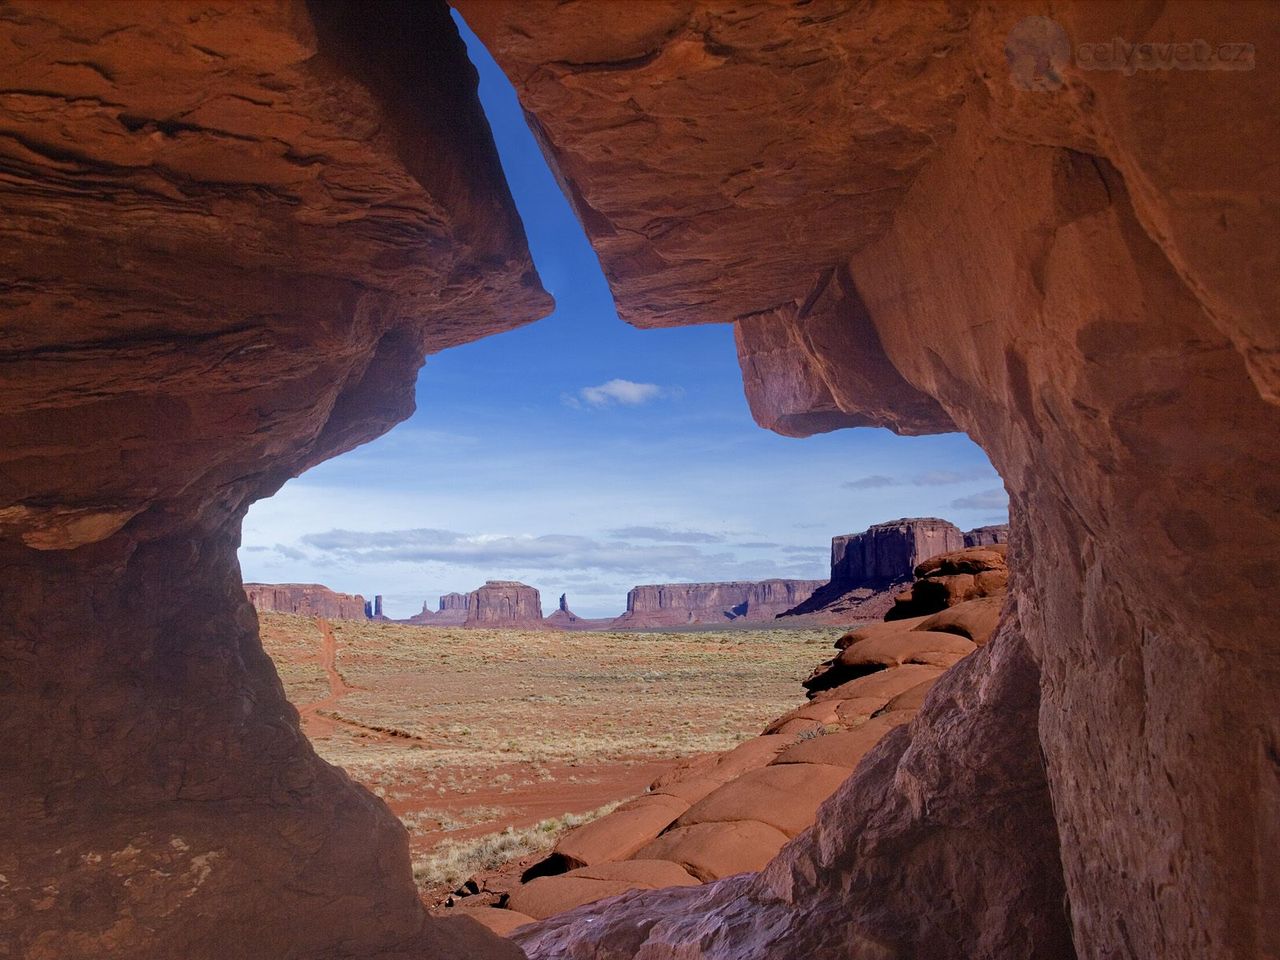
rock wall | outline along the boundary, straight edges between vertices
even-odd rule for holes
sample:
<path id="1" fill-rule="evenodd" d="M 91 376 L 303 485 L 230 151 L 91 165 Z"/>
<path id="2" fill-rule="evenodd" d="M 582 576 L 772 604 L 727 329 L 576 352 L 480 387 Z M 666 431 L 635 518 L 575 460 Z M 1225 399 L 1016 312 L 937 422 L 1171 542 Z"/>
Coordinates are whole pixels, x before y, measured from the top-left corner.
<path id="1" fill-rule="evenodd" d="M 936 518 L 905 519 L 872 525 L 863 533 L 833 537 L 831 545 L 831 582 L 861 585 L 882 581 L 899 581 L 910 578 L 915 567 L 924 559 L 963 548 L 965 544 L 963 534 L 953 523 Z"/>
<path id="2" fill-rule="evenodd" d="M 805 600 L 823 581 L 769 580 L 760 582 L 746 581 L 639 585 L 628 591 L 626 612 L 614 622 L 619 629 L 722 623 L 737 619 L 770 620 L 783 610 Z"/>
<path id="3" fill-rule="evenodd" d="M 361 620 L 366 618 L 366 608 L 371 616 L 375 613 L 362 596 L 339 593 L 317 584 L 275 584 L 245 583 L 244 587 L 247 598 L 256 611 L 263 612 L 278 612 L 337 619 Z"/>
<path id="4" fill-rule="evenodd" d="M 965 665 L 964 692 L 921 712 L 909 734 L 865 763 L 814 828 L 760 876 L 695 891 L 631 896 L 581 922 L 573 916 L 522 938 L 533 955 L 666 958 L 816 956 L 1067 956 L 1072 948 L 1049 932 L 1062 913 L 1041 882 L 1063 877 L 1074 948 L 1083 957 L 1252 958 L 1280 953 L 1280 929 L 1267 894 L 1280 880 L 1280 779 L 1276 775 L 1280 674 L 1264 561 L 1280 547 L 1275 477 L 1280 458 L 1280 328 L 1274 321 L 1279 198 L 1272 167 L 1280 24 L 1264 5 L 1087 3 L 869 5 L 832 3 L 728 8 L 654 2 L 625 18 L 585 5 L 462 3 L 462 9 L 507 70 L 596 248 L 625 318 L 642 326 L 734 319 L 748 397 L 758 421 L 790 433 L 877 422 L 902 431 L 960 427 L 982 445 L 1005 480 L 1014 519 L 1012 593 L 1018 626 Z M 1257 63 L 1217 62 L 1218 69 L 1098 69 L 1092 57 L 1109 43 L 1225 43 L 1227 33 L 1256 47 Z M 1053 825 L 1030 845 L 1006 838 L 1018 860 L 961 866 L 978 836 L 932 830 L 934 815 L 1001 823 L 988 804 L 1020 812 L 1036 794 Z M 1009 927 L 1013 916 L 1045 934 L 1038 946 Z M 922 896 L 934 877 L 948 878 L 933 900 Z"/>
<path id="5" fill-rule="evenodd" d="M 770 579 L 749 584 L 743 605 L 739 608 L 743 611 L 734 618 L 746 621 L 770 621 L 785 611 L 808 599 L 825 581 L 809 580 Z"/>
<path id="6" fill-rule="evenodd" d="M 1009 540 L 1009 524 L 999 524 L 980 527 L 964 532 L 964 547 L 988 546 L 996 544 L 1007 544 Z"/>
<path id="7" fill-rule="evenodd" d="M 453 592 L 439 596 L 438 612 L 463 611 L 467 610 L 468 605 L 468 594 Z"/>
<path id="8" fill-rule="evenodd" d="M 0 954 L 76 958 L 514 956 L 514 949 L 467 927 L 429 922 L 415 894 L 403 828 L 380 802 L 315 756 L 261 646 L 234 554 L 245 509 L 308 467 L 377 436 L 412 412 L 415 377 L 426 353 L 525 323 L 548 311 L 474 91 L 476 78 L 444 4 L 256 4 L 53 5 L 15 2 L 0 17 L 0 257 L 4 376 L 0 377 L 0 608 L 0 793 L 7 815 L 0 855 Z"/>
<path id="9" fill-rule="evenodd" d="M 484 585 L 468 595 L 467 616 L 464 625 L 468 627 L 512 627 L 537 628 L 544 624 L 539 592 L 533 587 L 514 581 L 487 581 Z"/>

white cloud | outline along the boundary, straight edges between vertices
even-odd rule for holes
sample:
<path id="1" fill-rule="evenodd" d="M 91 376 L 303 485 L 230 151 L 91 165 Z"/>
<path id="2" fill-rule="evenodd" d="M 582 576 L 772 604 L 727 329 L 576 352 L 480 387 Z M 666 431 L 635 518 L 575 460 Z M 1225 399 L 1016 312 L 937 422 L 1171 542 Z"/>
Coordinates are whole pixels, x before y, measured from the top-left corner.
<path id="1" fill-rule="evenodd" d="M 908 476 L 890 476 L 879 474 L 867 476 L 845 482 L 842 486 L 848 489 L 865 489 L 919 486 L 929 487 L 953 485 L 975 480 L 994 479 L 995 475 L 989 468 L 979 467 L 965 470 L 931 470 Z"/>
<path id="2" fill-rule="evenodd" d="M 1004 489 L 994 488 L 952 501 L 951 508 L 958 510 L 986 510 L 1008 508 L 1008 498 Z"/>
<path id="3" fill-rule="evenodd" d="M 593 407 L 600 408 L 616 404 L 628 406 L 637 406 L 671 394 L 658 385 L 651 383 L 641 383 L 616 378 L 599 385 L 585 387 L 579 390 L 577 397 L 569 397 L 567 401 L 572 399 L 571 407 L 579 401 Z"/>

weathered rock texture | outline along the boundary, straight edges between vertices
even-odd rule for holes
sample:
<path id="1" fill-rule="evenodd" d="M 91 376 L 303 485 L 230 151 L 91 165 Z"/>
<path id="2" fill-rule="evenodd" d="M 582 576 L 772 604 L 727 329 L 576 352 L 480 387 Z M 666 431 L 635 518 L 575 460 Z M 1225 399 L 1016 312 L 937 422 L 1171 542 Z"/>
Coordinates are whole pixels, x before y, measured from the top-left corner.
<path id="1" fill-rule="evenodd" d="M 915 570 L 915 579 L 909 589 L 895 597 L 894 607 L 888 612 L 886 619 L 895 620 L 928 615 L 969 600 L 1003 596 L 1008 582 L 1007 544 L 994 544 L 986 547 L 971 547 L 933 557 L 918 565 Z"/>
<path id="2" fill-rule="evenodd" d="M 965 532 L 963 536 L 965 547 L 987 546 L 997 544 L 1008 543 L 1009 537 L 1009 524 L 998 524 L 979 527 Z"/>
<path id="3" fill-rule="evenodd" d="M 1274 177 L 1280 24 L 1267 5 L 1196 3 L 866 4 L 832 1 L 798 5 L 643 4 L 621 18 L 609 5 L 469 2 L 460 6 L 510 75 L 600 257 L 624 317 L 641 326 L 734 320 L 749 398 L 758 419 L 790 433 L 872 421 L 907 431 L 959 426 L 984 447 L 1006 483 L 1015 523 L 1013 592 L 1019 627 L 965 663 L 952 697 L 936 689 L 910 732 L 887 740 L 802 838 L 762 875 L 701 890 L 629 895 L 584 923 L 572 916 L 522 938 L 534 956 L 691 958 L 812 956 L 1047 957 L 1067 953 L 1050 878 L 1064 877 L 1075 949 L 1084 957 L 1253 958 L 1280 954 L 1280 927 L 1270 893 L 1280 885 L 1280 669 L 1268 562 L 1280 545 L 1280 333 L 1274 239 L 1280 232 L 1280 178 Z M 1083 70 L 1080 44 L 1249 41 L 1258 50 L 1254 69 Z M 1057 825 L 1001 834 L 1035 806 Z M 1047 759 L 1047 793 L 1035 755 Z"/>
<path id="4" fill-rule="evenodd" d="M 831 581 L 860 584 L 878 581 L 893 581 L 911 577 L 913 570 L 922 560 L 962 548 L 964 544 L 962 532 L 953 523 L 935 518 L 915 518 L 875 524 L 863 533 L 833 537 L 831 545 Z"/>
<path id="5" fill-rule="evenodd" d="M 582 618 L 571 611 L 568 606 L 567 595 L 562 594 L 559 600 L 558 609 L 543 620 L 546 626 L 557 629 L 576 631 L 604 630 L 609 629 L 614 625 L 615 618 Z"/>
<path id="6" fill-rule="evenodd" d="M 367 604 L 362 596 L 339 593 L 319 584 L 276 584 L 244 583 L 244 589 L 249 601 L 258 612 L 278 612 L 337 619 L 361 620 L 373 614 L 373 606 Z"/>
<path id="7" fill-rule="evenodd" d="M 628 591 L 626 611 L 613 622 L 620 629 L 723 623 L 735 620 L 772 620 L 781 612 L 806 600 L 824 581 L 774 579 L 760 582 L 745 581 L 640 585 Z"/>
<path id="8" fill-rule="evenodd" d="M 543 625 L 543 619 L 539 591 L 532 587 L 516 581 L 487 581 L 484 585 L 468 595 L 467 616 L 464 625 L 470 627 L 522 626 L 535 628 Z"/>
<path id="9" fill-rule="evenodd" d="M 783 617 L 805 616 L 811 621 L 849 623 L 881 617 L 893 607 L 895 596 L 902 587 L 910 584 L 916 566 L 924 559 L 963 547 L 964 536 L 954 524 L 937 518 L 905 518 L 871 526 L 864 533 L 833 536 L 831 543 L 831 578 L 794 607 L 778 611 Z"/>
<path id="10" fill-rule="evenodd" d="M 0 691 L 0 791 L 6 815 L 0 851 L 0 954 L 38 958 L 513 956 L 516 951 L 469 925 L 446 927 L 427 921 L 412 882 L 404 829 L 380 802 L 314 755 L 261 645 L 234 554 L 245 509 L 306 468 L 380 434 L 412 412 L 414 380 L 425 353 L 524 323 L 548 311 L 474 91 L 476 79 L 444 4 L 68 5 L 17 2 L 0 13 L 0 495 Z"/>
<path id="11" fill-rule="evenodd" d="M 721 754 L 690 758 L 652 784 L 648 792 L 601 818 L 563 834 L 548 857 L 526 870 L 519 883 L 475 883 L 479 892 L 456 902 L 469 915 L 506 934 L 519 925 L 490 911 L 497 904 L 538 920 L 630 890 L 695 885 L 763 868 L 795 836 L 813 824 L 819 807 L 883 738 L 912 718 L 944 671 L 989 642 L 998 625 L 1001 595 L 955 605 L 945 615 L 873 624 L 840 637 L 838 657 L 819 666 L 806 684 L 813 700 L 772 721 L 761 735 Z M 1054 828 L 1042 806 L 1032 811 L 1040 834 L 1052 836 Z M 1042 882 L 1042 889 L 1061 895 L 1060 877 Z M 1065 914 L 1060 913 L 1059 936 L 1065 936 Z"/>
<path id="12" fill-rule="evenodd" d="M 448 626 L 461 626 L 466 622 L 468 610 L 468 594 L 455 593 L 442 594 L 438 600 L 438 610 L 430 610 L 428 602 L 424 602 L 422 611 L 404 622 L 419 625 Z"/>

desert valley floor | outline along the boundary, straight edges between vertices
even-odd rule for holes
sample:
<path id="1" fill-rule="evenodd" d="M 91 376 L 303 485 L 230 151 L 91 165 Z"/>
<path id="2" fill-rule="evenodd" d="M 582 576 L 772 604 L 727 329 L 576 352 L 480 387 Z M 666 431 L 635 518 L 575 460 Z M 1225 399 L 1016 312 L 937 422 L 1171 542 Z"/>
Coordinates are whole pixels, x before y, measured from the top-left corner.
<path id="1" fill-rule="evenodd" d="M 318 753 L 384 799 L 409 829 L 416 874 L 426 900 L 436 902 L 478 870 L 549 849 L 560 829 L 637 794 L 682 757 L 728 749 L 805 700 L 801 682 L 828 653 L 841 628 L 643 633 L 468 630 L 263 613 L 260 617 L 263 641 Z"/>

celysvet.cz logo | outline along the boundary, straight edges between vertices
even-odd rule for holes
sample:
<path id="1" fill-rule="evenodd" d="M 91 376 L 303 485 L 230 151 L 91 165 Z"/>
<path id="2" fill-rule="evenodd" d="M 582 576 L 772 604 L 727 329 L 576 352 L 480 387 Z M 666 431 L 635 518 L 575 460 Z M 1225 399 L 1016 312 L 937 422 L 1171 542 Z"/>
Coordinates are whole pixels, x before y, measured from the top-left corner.
<path id="1" fill-rule="evenodd" d="M 1131 77 L 1141 71 L 1176 70 L 1252 70 L 1256 64 L 1254 44 L 1243 42 L 1214 42 L 1201 38 L 1175 42 L 1135 42 L 1117 37 L 1107 41 L 1073 45 L 1064 28 L 1050 17 L 1032 16 L 1019 21 L 1007 36 L 1004 50 L 1012 84 L 1022 90 L 1047 91 L 1059 89 L 1064 85 L 1063 70 L 1072 63 L 1080 70 L 1119 72 Z"/>

